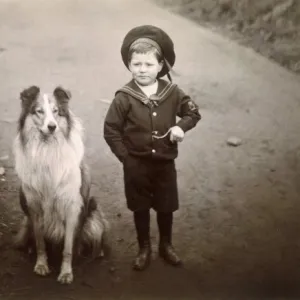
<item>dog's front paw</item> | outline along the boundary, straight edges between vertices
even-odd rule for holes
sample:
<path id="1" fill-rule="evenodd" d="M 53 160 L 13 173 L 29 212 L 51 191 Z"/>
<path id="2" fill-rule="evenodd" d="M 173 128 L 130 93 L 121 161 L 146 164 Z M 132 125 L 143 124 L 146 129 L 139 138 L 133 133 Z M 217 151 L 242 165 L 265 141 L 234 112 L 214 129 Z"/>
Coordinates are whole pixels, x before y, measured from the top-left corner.
<path id="1" fill-rule="evenodd" d="M 50 272 L 49 268 L 47 264 L 42 264 L 38 263 L 40 264 L 36 264 L 34 270 L 35 273 L 41 276 L 45 276 L 49 274 Z"/>
<path id="2" fill-rule="evenodd" d="M 73 274 L 74 273 L 70 272 L 65 273 L 61 272 L 60 275 L 59 275 L 57 280 L 62 284 L 69 284 L 73 282 Z"/>

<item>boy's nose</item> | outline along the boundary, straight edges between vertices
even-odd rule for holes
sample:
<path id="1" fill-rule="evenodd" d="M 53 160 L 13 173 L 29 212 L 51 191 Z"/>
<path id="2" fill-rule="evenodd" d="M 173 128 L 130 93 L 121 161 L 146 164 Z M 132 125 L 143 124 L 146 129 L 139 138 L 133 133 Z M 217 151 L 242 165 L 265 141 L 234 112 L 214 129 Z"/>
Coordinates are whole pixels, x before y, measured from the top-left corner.
<path id="1" fill-rule="evenodd" d="M 147 67 L 145 65 L 141 65 L 140 70 L 140 72 L 145 72 Z"/>

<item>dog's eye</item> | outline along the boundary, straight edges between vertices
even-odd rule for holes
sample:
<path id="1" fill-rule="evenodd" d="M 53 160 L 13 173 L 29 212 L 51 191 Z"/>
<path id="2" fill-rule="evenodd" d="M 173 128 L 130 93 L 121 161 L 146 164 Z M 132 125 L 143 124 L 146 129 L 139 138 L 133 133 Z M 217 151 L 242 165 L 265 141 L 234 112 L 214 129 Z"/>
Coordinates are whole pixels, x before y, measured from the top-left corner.
<path id="1" fill-rule="evenodd" d="M 56 114 L 58 111 L 58 109 L 53 109 L 53 113 Z"/>
<path id="2" fill-rule="evenodd" d="M 41 109 L 37 109 L 36 112 L 38 114 L 43 114 L 45 112 Z"/>

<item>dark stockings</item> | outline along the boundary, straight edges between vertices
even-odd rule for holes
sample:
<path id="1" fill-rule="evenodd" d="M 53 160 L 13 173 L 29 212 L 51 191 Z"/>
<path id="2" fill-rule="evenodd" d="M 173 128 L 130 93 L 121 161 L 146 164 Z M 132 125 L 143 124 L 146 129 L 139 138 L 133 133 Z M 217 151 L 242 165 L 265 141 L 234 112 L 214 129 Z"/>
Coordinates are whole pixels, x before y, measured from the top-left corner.
<path id="1" fill-rule="evenodd" d="M 150 210 L 144 210 L 142 211 L 138 211 L 134 212 L 134 221 L 136 229 L 138 241 L 142 248 L 145 242 L 149 242 L 150 236 L 149 232 L 150 230 Z M 163 213 L 165 212 L 157 212 L 157 220 L 160 236 L 160 240 L 171 244 L 172 240 L 172 232 L 173 216 L 172 212 Z"/>
<path id="2" fill-rule="evenodd" d="M 150 227 L 150 211 L 148 210 L 141 210 L 143 211 L 138 211 L 134 212 L 134 221 L 136 229 L 139 246 L 141 247 L 145 246 L 145 243 L 148 243 L 150 239 L 150 233 L 149 235 Z"/>
<path id="3" fill-rule="evenodd" d="M 165 212 L 158 212 L 157 215 L 157 220 L 160 236 L 160 242 L 164 242 L 169 243 L 171 244 L 172 240 L 172 231 L 173 217 L 173 213 L 171 212 L 163 213 Z"/>

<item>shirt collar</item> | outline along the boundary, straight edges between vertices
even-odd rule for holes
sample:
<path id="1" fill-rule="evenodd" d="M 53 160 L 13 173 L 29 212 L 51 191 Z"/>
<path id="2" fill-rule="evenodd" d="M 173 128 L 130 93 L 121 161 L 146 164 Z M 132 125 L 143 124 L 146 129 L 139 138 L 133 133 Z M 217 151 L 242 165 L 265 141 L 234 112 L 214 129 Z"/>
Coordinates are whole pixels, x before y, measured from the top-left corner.
<path id="1" fill-rule="evenodd" d="M 158 79 L 158 84 L 157 93 L 153 95 L 149 98 L 145 95 L 133 79 L 123 87 L 116 92 L 116 93 L 121 92 L 127 93 L 128 94 L 144 103 L 146 105 L 156 106 L 167 98 L 170 93 L 177 85 L 166 81 L 162 79 Z"/>

